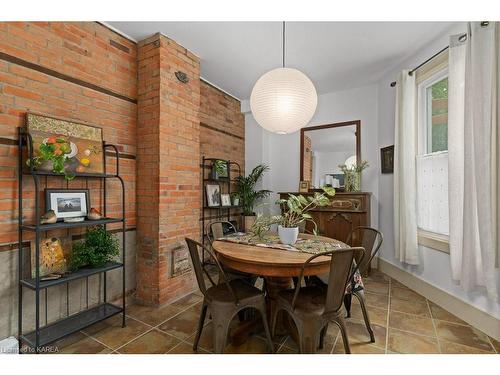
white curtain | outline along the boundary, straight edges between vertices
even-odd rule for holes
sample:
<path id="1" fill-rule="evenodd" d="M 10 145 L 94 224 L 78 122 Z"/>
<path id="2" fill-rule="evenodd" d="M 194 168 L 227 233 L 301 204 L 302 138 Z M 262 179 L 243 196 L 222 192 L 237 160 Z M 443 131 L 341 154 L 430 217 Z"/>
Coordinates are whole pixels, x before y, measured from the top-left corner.
<path id="1" fill-rule="evenodd" d="M 416 214 L 417 210 L 416 197 L 416 149 L 417 141 L 416 106 L 416 88 L 415 75 L 409 75 L 407 70 L 403 70 L 398 76 L 396 87 L 395 141 L 394 158 L 394 210 L 395 254 L 396 258 L 403 262 L 413 265 L 419 265 L 419 258 L 417 240 L 417 223 Z"/>
<path id="2" fill-rule="evenodd" d="M 451 38 L 449 68 L 449 121 L 448 126 L 449 148 L 450 253 L 453 278 L 460 281 L 461 286 L 467 291 L 473 290 L 478 286 L 485 286 L 490 299 L 498 300 L 498 282 L 495 272 L 495 268 L 498 245 L 497 230 L 497 205 L 498 187 L 497 142 L 498 120 L 497 114 L 498 44 L 498 25 L 492 21 L 486 26 L 477 21 L 468 25 L 467 41 L 460 43 L 455 36 Z"/>

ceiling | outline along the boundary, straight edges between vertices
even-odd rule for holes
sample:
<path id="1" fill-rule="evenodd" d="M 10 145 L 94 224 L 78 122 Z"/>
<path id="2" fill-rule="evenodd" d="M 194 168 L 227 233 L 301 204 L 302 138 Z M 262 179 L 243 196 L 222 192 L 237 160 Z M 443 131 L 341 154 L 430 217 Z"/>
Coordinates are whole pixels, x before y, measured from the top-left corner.
<path id="1" fill-rule="evenodd" d="M 453 22 L 286 22 L 286 65 L 302 71 L 311 78 L 319 94 L 372 84 L 378 81 L 385 73 L 450 28 Z M 282 22 L 107 22 L 107 24 L 137 41 L 141 40 L 159 31 L 174 40 L 201 58 L 201 77 L 241 100 L 249 98 L 253 85 L 260 76 L 269 70 L 282 66 Z"/>

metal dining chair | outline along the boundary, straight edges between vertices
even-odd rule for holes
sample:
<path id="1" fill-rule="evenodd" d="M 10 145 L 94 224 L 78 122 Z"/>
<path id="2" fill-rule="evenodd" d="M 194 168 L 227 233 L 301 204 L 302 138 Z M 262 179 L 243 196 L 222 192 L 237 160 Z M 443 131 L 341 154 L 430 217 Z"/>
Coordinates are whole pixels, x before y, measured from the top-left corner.
<path id="1" fill-rule="evenodd" d="M 365 254 L 362 260 L 355 258 L 357 266 L 361 275 L 365 275 L 373 258 L 377 254 L 381 247 L 383 240 L 383 234 L 374 228 L 363 226 L 354 228 L 349 234 L 346 242 L 352 246 L 362 246 L 365 250 Z M 371 342 L 375 342 L 374 334 L 370 322 L 365 300 L 364 289 L 357 287 L 356 273 L 354 271 L 350 277 L 344 298 L 344 303 L 347 313 L 347 318 L 350 318 L 351 304 L 353 295 L 357 298 L 360 304 L 365 324 L 369 334 Z"/>
<path id="2" fill-rule="evenodd" d="M 330 322 L 335 323 L 341 331 L 345 352 L 349 355 L 350 349 L 344 320 L 342 307 L 346 286 L 352 271 L 353 258 L 362 259 L 364 254 L 362 247 L 333 250 L 311 256 L 302 266 L 300 276 L 295 288 L 282 291 L 278 294 L 276 301 L 276 307 L 273 311 L 271 319 L 271 331 L 274 336 L 278 313 L 284 309 L 292 318 L 297 328 L 299 335 L 299 353 L 315 353 L 317 346 L 322 347 L 322 341 L 326 328 Z M 310 262 L 321 256 L 329 256 L 331 260 L 327 287 L 309 286 L 301 287 L 305 272 Z"/>
<path id="3" fill-rule="evenodd" d="M 274 348 L 269 329 L 266 314 L 266 306 L 264 293 L 259 289 L 251 285 L 240 279 L 229 280 L 224 270 L 221 266 L 217 258 L 210 249 L 204 248 L 202 244 L 189 238 L 185 238 L 189 251 L 193 267 L 198 284 L 200 290 L 204 296 L 197 331 L 193 345 L 193 350 L 196 351 L 203 328 L 208 307 L 210 309 L 214 330 L 213 338 L 215 353 L 223 353 L 226 344 L 230 323 L 234 316 L 244 309 L 252 308 L 260 312 L 270 351 L 274 353 Z M 208 273 L 204 268 L 201 262 L 199 254 L 199 250 L 206 251 L 213 260 L 223 278 L 223 282 L 215 284 Z M 207 288 L 204 277 L 204 272 L 212 285 Z"/>

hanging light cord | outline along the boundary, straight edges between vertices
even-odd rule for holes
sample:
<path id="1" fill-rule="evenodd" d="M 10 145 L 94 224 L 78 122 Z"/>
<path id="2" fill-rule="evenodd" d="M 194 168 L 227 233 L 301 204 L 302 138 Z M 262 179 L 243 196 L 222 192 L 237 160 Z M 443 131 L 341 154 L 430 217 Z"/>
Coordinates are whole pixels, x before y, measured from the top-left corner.
<path id="1" fill-rule="evenodd" d="M 282 26 L 283 41 L 282 42 L 282 55 L 283 53 L 282 60 L 282 66 L 284 69 L 285 65 L 285 21 L 283 21 Z"/>

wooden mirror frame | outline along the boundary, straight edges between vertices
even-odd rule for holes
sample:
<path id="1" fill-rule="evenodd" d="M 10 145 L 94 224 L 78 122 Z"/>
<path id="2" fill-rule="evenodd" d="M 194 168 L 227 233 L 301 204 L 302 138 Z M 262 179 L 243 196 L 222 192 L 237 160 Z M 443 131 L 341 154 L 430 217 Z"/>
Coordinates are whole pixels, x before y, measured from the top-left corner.
<path id="1" fill-rule="evenodd" d="M 304 168 L 303 164 L 304 160 L 304 137 L 306 131 L 320 130 L 324 129 L 355 125 L 356 127 L 355 133 L 356 139 L 356 154 L 357 162 L 361 161 L 361 120 L 352 120 L 354 121 L 349 121 L 337 123 L 322 125 L 301 128 L 300 143 L 300 181 L 304 181 Z"/>

